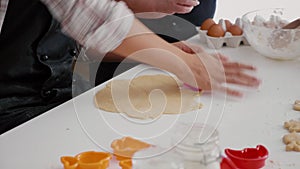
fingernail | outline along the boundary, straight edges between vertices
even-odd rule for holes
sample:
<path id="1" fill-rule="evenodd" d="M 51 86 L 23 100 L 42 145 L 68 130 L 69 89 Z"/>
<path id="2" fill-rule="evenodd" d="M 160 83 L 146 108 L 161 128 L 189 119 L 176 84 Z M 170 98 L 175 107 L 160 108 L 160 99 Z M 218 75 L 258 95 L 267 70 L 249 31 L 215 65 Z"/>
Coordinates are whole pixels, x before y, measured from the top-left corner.
<path id="1" fill-rule="evenodd" d="M 192 0 L 197 3 L 198 6 L 199 4 L 201 3 L 197 0 Z"/>

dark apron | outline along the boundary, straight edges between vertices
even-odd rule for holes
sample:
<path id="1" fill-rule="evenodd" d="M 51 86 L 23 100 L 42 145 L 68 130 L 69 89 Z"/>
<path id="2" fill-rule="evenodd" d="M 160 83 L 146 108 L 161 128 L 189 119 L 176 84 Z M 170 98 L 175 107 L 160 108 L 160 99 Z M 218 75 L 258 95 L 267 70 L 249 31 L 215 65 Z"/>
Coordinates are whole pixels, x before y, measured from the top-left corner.
<path id="1" fill-rule="evenodd" d="M 54 20 L 45 6 L 37 0 L 10 0 L 0 36 L 0 133 L 2 133 L 66 101 L 72 98 L 72 66 L 74 59 L 78 52 L 78 47 L 75 41 L 61 33 L 59 23 Z"/>

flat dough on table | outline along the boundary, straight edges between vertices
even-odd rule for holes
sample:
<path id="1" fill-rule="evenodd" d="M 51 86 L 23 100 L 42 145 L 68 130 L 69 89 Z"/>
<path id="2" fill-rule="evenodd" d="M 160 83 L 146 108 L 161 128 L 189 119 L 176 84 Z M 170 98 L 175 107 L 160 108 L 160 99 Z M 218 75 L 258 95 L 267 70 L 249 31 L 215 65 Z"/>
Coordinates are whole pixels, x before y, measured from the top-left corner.
<path id="1" fill-rule="evenodd" d="M 201 108 L 201 104 L 197 102 L 196 98 L 200 93 L 189 89 L 181 88 L 182 84 L 176 78 L 169 76 L 160 74 L 158 75 L 148 75 L 140 76 L 131 80 L 113 80 L 107 84 L 104 88 L 97 92 L 95 96 L 95 100 L 96 106 L 100 109 L 110 112 L 115 112 L 124 113 L 129 116 L 134 118 L 143 119 L 155 118 L 163 114 L 176 114 L 188 112 L 194 110 Z"/>

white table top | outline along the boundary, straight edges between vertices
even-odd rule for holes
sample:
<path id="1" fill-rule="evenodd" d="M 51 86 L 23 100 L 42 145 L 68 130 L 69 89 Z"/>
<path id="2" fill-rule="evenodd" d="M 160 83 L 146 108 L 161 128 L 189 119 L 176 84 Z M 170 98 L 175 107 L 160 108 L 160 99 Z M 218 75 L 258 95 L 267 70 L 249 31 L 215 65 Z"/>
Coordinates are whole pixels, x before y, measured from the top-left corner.
<path id="1" fill-rule="evenodd" d="M 259 144 L 262 144 L 268 148 L 270 155 L 265 168 L 278 168 L 291 169 L 300 168 L 300 153 L 290 152 L 285 152 L 285 146 L 282 142 L 283 135 L 289 133 L 283 127 L 283 122 L 292 119 L 299 119 L 300 113 L 292 109 L 292 105 L 295 100 L 300 98 L 300 79 L 297 75 L 300 70 L 300 61 L 277 61 L 268 59 L 260 55 L 248 46 L 242 46 L 238 48 L 223 48 L 218 51 L 231 57 L 233 60 L 237 60 L 254 65 L 258 68 L 257 75 L 263 80 L 262 84 L 258 90 L 250 89 L 245 89 L 245 97 L 239 100 L 229 98 L 225 99 L 221 95 L 215 96 L 207 94 L 201 96 L 200 100 L 204 107 L 200 110 L 176 116 L 164 115 L 159 120 L 144 122 L 125 118 L 119 114 L 113 114 L 104 112 L 95 108 L 93 101 L 93 96 L 103 85 L 98 86 L 91 90 L 6 133 L 0 136 L 0 169 L 17 169 L 21 168 L 40 169 L 63 169 L 62 164 L 60 162 L 60 157 L 66 155 L 75 155 L 81 152 L 91 150 L 98 151 L 109 150 L 111 141 L 114 139 L 129 135 L 141 138 L 153 144 L 159 144 L 163 145 L 168 144 L 169 138 L 168 128 L 176 121 L 184 121 L 191 122 L 195 119 L 200 122 L 204 122 L 208 119 L 208 124 L 217 125 L 220 138 L 220 145 L 222 149 L 227 148 L 241 149 L 247 147 L 254 147 Z M 128 78 L 138 72 L 143 71 L 143 74 L 155 73 L 160 72 L 144 65 L 140 65 L 122 74 L 119 78 Z M 189 41 L 196 44 L 200 43 L 198 37 L 194 37 Z"/>

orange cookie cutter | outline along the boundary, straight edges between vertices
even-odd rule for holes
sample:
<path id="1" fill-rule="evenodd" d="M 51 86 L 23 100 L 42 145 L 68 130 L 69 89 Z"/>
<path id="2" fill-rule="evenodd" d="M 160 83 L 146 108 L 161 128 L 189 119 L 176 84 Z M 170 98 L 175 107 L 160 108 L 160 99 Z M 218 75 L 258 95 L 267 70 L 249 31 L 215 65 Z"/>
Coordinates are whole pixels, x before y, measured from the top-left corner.
<path id="1" fill-rule="evenodd" d="M 119 166 L 123 169 L 132 169 L 132 160 L 130 159 L 126 159 L 128 160 L 123 160 L 119 162 Z"/>
<path id="2" fill-rule="evenodd" d="M 87 151 L 89 152 L 84 152 L 79 154 L 74 157 L 70 156 L 65 156 L 61 157 L 61 162 L 63 163 L 64 167 L 64 169 L 105 169 L 109 166 L 109 162 L 112 157 L 111 153 L 103 152 Z"/>
<path id="3" fill-rule="evenodd" d="M 152 145 L 142 141 L 135 139 L 131 137 L 123 137 L 123 138 L 115 140 L 111 143 L 111 148 L 112 148 L 117 159 L 118 160 L 124 160 L 132 158 L 133 154 L 138 151 L 149 147 L 152 146 Z"/>

